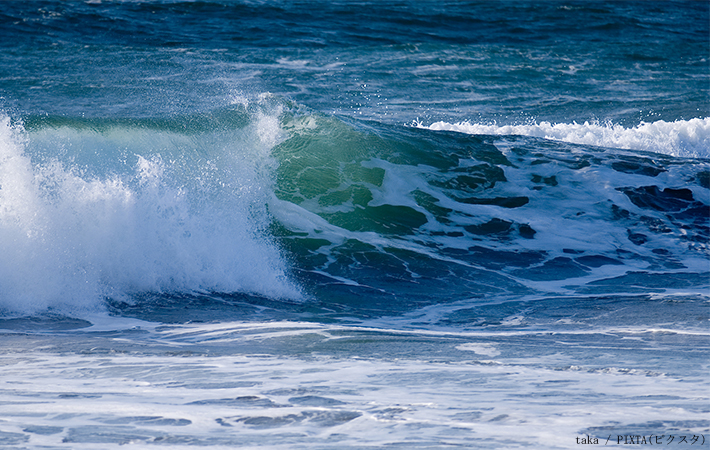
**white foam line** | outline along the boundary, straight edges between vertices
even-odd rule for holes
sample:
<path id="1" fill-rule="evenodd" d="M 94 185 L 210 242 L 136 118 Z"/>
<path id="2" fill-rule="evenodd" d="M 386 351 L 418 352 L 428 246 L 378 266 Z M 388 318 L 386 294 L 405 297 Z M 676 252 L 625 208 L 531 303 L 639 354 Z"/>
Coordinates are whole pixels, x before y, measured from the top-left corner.
<path id="1" fill-rule="evenodd" d="M 601 328 L 590 330 L 519 330 L 483 332 L 479 331 L 412 330 L 408 329 L 382 328 L 367 326 L 337 325 L 315 324 L 307 322 L 271 322 L 259 324 L 245 323 L 230 323 L 220 324 L 219 330 L 207 325 L 210 330 L 203 334 L 201 332 L 201 326 L 183 325 L 177 326 L 170 331 L 156 330 L 157 333 L 167 337 L 179 337 L 188 334 L 198 334 L 202 337 L 218 335 L 222 333 L 241 332 L 256 329 L 261 330 L 291 328 L 289 332 L 281 331 L 273 333 L 261 333 L 250 337 L 257 338 L 274 337 L 284 335 L 295 335 L 318 330 L 320 335 L 324 332 L 344 331 L 351 332 L 369 332 L 419 336 L 442 337 L 501 337 L 535 335 L 555 335 L 559 336 L 572 335 L 592 335 L 603 334 L 612 335 L 662 333 L 695 336 L 710 336 L 710 331 L 706 332 L 697 330 L 683 330 L 668 328 L 645 328 L 639 327 Z"/>
<path id="2" fill-rule="evenodd" d="M 583 124 L 574 123 L 552 123 L 544 121 L 525 125 L 504 125 L 472 123 L 467 121 L 455 123 L 440 121 L 426 126 L 419 122 L 414 122 L 412 126 L 434 130 L 454 131 L 469 134 L 505 135 L 521 135 L 573 143 L 615 148 L 649 151 L 675 156 L 710 157 L 710 117 L 668 122 L 661 120 L 650 123 L 644 122 L 630 128 L 611 123 L 584 122 Z"/>

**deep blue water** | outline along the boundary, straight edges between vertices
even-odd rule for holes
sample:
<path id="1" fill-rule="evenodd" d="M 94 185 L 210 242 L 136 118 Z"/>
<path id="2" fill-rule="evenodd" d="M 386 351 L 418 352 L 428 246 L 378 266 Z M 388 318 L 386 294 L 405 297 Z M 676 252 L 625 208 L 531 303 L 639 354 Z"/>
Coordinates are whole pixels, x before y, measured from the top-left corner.
<path id="1" fill-rule="evenodd" d="M 20 448 L 137 445 L 292 448 L 455 447 L 475 442 L 479 448 L 568 448 L 581 435 L 690 433 L 710 438 L 708 402 L 710 234 L 710 7 L 707 2 L 257 1 L 3 2 L 0 12 L 0 352 L 6 372 L 0 374 L 0 443 Z M 25 401 L 27 396 L 44 402 L 41 408 Z"/>

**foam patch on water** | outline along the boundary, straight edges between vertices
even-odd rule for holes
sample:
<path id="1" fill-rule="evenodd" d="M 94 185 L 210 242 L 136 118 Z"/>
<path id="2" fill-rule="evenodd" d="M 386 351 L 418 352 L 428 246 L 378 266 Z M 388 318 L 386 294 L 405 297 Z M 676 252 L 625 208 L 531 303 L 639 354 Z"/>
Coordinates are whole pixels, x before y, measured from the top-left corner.
<path id="1" fill-rule="evenodd" d="M 601 439 L 626 434 L 701 435 L 708 426 L 706 377 L 701 367 L 688 363 L 676 367 L 673 355 L 697 354 L 698 361 L 706 352 L 693 341 L 674 341 L 663 335 L 648 335 L 641 341 L 600 331 L 583 340 L 568 334 L 514 337 L 449 334 L 437 336 L 425 331 L 393 335 L 390 331 L 294 322 L 274 322 L 267 324 L 228 323 L 163 326 L 138 332 L 109 333 L 83 332 L 45 336 L 41 334 L 3 337 L 16 346 L 0 349 L 3 415 L 0 425 L 0 442 L 13 446 L 39 448 L 153 448 L 158 444 L 172 448 L 338 448 L 347 449 L 395 447 L 414 448 L 468 447 L 474 442 L 477 448 L 571 448 L 582 435 Z M 416 339 L 417 351 L 412 353 L 412 339 Z"/>
<path id="2" fill-rule="evenodd" d="M 683 157 L 710 157 L 710 117 L 668 122 L 661 120 L 651 123 L 643 122 L 636 126 L 628 128 L 612 123 L 585 122 L 581 124 L 575 123 L 556 123 L 544 122 L 522 125 L 481 124 L 468 122 L 450 123 L 442 121 L 426 126 L 416 121 L 414 126 L 436 130 L 454 131 L 470 134 L 506 135 L 522 135 L 587 145 L 648 151 Z"/>
<path id="3" fill-rule="evenodd" d="M 221 153 L 219 159 L 203 152 L 180 164 L 176 155 L 185 149 L 170 150 L 186 138 L 171 131 L 156 132 L 119 129 L 108 133 L 64 127 L 28 132 L 4 116 L 0 120 L 0 252 L 0 310 L 30 313 L 51 309 L 65 311 L 96 309 L 105 297 L 123 298 L 141 292 L 205 291 L 246 292 L 282 298 L 299 298 L 299 292 L 287 279 L 285 265 L 276 247 L 264 231 L 269 221 L 264 199 L 270 183 L 268 174 L 263 173 L 269 162 L 268 149 L 277 139 L 273 119 L 260 117 L 243 133 L 253 139 L 242 139 L 243 148 L 229 142 L 233 137 L 196 136 L 195 141 L 207 140 L 212 148 Z M 72 146 L 92 148 L 94 161 L 83 167 L 72 163 L 81 153 L 65 159 L 45 155 L 50 150 L 59 156 Z M 103 169 L 96 163 L 102 159 L 121 159 L 119 154 L 104 154 L 111 148 L 127 148 L 128 161 L 124 164 L 108 163 L 109 169 Z M 198 172 L 185 171 L 198 163 L 203 167 Z M 29 151 L 39 149 L 44 154 L 32 156 Z M 53 148 L 63 141 L 65 149 Z"/>

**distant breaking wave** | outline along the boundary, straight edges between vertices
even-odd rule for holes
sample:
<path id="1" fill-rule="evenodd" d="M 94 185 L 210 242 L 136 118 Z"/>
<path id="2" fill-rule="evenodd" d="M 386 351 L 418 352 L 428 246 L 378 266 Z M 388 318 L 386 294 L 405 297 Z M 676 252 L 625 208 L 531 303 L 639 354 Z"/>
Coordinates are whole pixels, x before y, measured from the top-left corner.
<path id="1" fill-rule="evenodd" d="M 572 124 L 543 122 L 525 125 L 514 125 L 480 124 L 468 122 L 451 123 L 440 121 L 427 126 L 415 121 L 414 126 L 434 130 L 454 131 L 470 134 L 509 135 L 523 135 L 580 144 L 647 151 L 682 157 L 710 157 L 710 117 L 668 122 L 661 120 L 651 123 L 643 122 L 631 128 L 627 128 L 617 124 L 588 122 Z"/>

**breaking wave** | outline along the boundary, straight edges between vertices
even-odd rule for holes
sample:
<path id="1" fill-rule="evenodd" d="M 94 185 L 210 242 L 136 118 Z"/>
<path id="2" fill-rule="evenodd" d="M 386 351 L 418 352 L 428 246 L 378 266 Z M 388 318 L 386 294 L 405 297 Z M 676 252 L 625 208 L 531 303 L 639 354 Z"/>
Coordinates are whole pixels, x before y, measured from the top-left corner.
<path id="1" fill-rule="evenodd" d="M 186 133 L 159 127 L 110 123 L 99 126 L 68 124 L 27 129 L 5 117 L 0 117 L 0 281 L 0 309 L 25 313 L 50 310 L 69 311 L 101 308 L 103 298 L 127 298 L 138 292 L 210 291 L 251 293 L 276 297 L 299 298 L 299 291 L 287 279 L 281 255 L 266 230 L 270 220 L 265 206 L 270 194 L 269 151 L 280 132 L 276 118 L 262 115 L 241 129 L 229 132 L 217 131 Z"/>
<path id="2" fill-rule="evenodd" d="M 460 132 L 470 134 L 503 135 L 523 135 L 573 143 L 605 147 L 647 151 L 682 157 L 710 157 L 710 117 L 668 122 L 661 120 L 650 123 L 643 122 L 636 126 L 627 128 L 617 124 L 609 123 L 583 122 L 583 124 L 573 123 L 556 123 L 544 122 L 522 125 L 481 124 L 468 122 L 451 123 L 440 121 L 427 126 L 415 121 L 415 127 Z"/>

